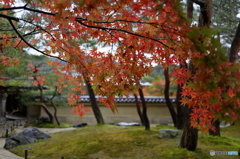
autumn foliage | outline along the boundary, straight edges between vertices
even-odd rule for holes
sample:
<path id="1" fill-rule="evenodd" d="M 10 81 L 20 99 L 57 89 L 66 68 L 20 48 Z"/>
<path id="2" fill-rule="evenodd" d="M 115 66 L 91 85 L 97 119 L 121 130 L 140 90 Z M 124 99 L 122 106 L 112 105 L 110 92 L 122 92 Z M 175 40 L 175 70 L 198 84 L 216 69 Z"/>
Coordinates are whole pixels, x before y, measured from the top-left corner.
<path id="1" fill-rule="evenodd" d="M 171 74 L 178 78 L 178 82 L 183 88 L 183 97 L 182 104 L 193 108 L 193 112 L 191 115 L 191 125 L 200 129 L 205 132 L 207 131 L 215 117 L 223 117 L 225 113 L 229 114 L 228 118 L 238 119 L 240 104 L 240 91 L 238 86 L 240 81 L 239 64 L 230 64 L 221 48 L 220 39 L 215 38 L 213 30 L 202 27 L 190 26 L 180 4 L 177 0 L 163 0 L 159 1 L 145 0 L 119 0 L 115 1 L 103 0 L 62 0 L 44 1 L 40 0 L 28 1 L 23 1 L 24 4 L 15 4 L 13 0 L 0 0 L 5 5 L 0 9 L 1 13 L 0 17 L 7 20 L 15 32 L 11 37 L 18 36 L 18 38 L 12 38 L 9 45 L 9 37 L 1 39 L 1 44 L 16 47 L 23 43 L 39 52 L 48 56 L 54 56 L 68 63 L 61 72 L 57 67 L 55 72 L 60 73 L 64 72 L 66 76 L 62 77 L 59 81 L 58 87 L 65 87 L 65 81 L 70 81 L 76 84 L 76 90 L 81 91 L 83 80 L 81 74 L 84 74 L 89 80 L 97 94 L 100 96 L 100 101 L 104 103 L 113 110 L 115 106 L 114 96 L 118 96 L 129 95 L 129 92 L 134 93 L 138 90 L 139 86 L 138 82 L 145 74 L 149 74 L 152 69 L 153 63 L 167 67 L 173 64 L 180 64 L 181 61 L 189 61 L 193 67 L 198 68 L 193 71 L 185 69 L 174 68 L 174 73 Z M 102 46 L 106 46 L 108 49 L 104 51 L 96 47 L 86 51 L 79 43 L 79 38 L 87 42 L 95 38 Z M 72 94 L 69 94 L 69 104 L 77 104 L 79 98 Z M 9 11 L 16 11 L 19 10 L 25 11 L 21 17 L 17 17 L 9 14 Z M 83 106 L 79 104 L 73 111 L 82 115 L 85 111 L 80 111 Z M 40 49 L 33 46 L 39 42 L 45 45 Z M 37 35 L 37 38 L 26 39 L 28 35 Z M 17 26 L 28 25 L 28 30 Z M 76 71 L 78 75 L 72 76 L 72 70 Z M 50 63 L 57 66 L 58 64 Z"/>

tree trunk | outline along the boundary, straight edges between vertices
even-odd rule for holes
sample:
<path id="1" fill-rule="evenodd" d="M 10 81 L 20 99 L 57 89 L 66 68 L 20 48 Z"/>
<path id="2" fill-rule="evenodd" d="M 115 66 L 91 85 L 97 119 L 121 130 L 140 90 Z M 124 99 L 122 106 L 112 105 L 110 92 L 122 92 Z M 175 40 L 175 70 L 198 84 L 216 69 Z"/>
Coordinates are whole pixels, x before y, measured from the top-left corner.
<path id="1" fill-rule="evenodd" d="M 210 28 L 212 15 L 212 0 L 204 0 L 203 2 L 205 3 L 198 3 L 200 7 L 200 11 L 199 22 L 198 26 L 201 27 L 205 27 Z M 219 120 L 215 120 L 212 124 L 215 126 L 216 130 L 215 132 L 211 130 L 209 130 L 209 135 L 218 136 L 220 136 L 220 122 Z"/>
<path id="2" fill-rule="evenodd" d="M 185 148 L 190 151 L 195 151 L 196 147 L 197 147 L 198 135 L 198 131 L 197 129 L 192 127 L 190 123 L 190 115 L 192 111 L 192 108 L 190 108 L 187 106 L 185 106 L 186 113 L 185 114 L 186 119 L 184 124 L 185 126 L 184 125 L 184 130 L 181 138 L 180 145 L 181 148 Z M 192 6 L 187 6 L 190 8 L 192 7 L 193 3 L 188 2 L 190 3 L 187 4 Z M 192 13 L 188 13 L 188 15 L 189 17 Z M 179 94 L 181 91 L 181 89 L 179 89 Z M 190 67 L 189 69 L 195 69 Z M 190 11 L 192 12 L 192 10 Z"/>
<path id="3" fill-rule="evenodd" d="M 168 72 L 169 68 L 165 68 L 164 70 L 165 82 L 164 94 L 166 102 L 167 105 L 171 115 L 174 125 L 175 128 L 176 126 L 176 125 L 177 119 L 176 121 L 177 115 L 174 108 L 172 103 L 169 97 L 169 90 L 170 86 L 169 71 Z"/>
<path id="4" fill-rule="evenodd" d="M 195 151 L 196 147 L 197 147 L 198 137 L 198 131 L 197 129 L 192 127 L 190 124 L 190 114 L 192 111 L 192 109 L 187 106 L 186 105 L 187 111 L 187 119 L 184 129 L 183 133 L 181 138 L 180 145 L 181 148 L 185 148 L 190 151 Z"/>
<path id="5" fill-rule="evenodd" d="M 240 21 L 238 24 L 238 27 L 236 31 L 235 36 L 232 42 L 230 50 L 229 58 L 229 62 L 234 63 L 236 63 L 238 59 L 238 54 L 240 50 Z"/>
<path id="6" fill-rule="evenodd" d="M 97 104 L 97 103 L 94 91 L 92 88 L 92 87 L 87 78 L 87 77 L 84 76 L 86 75 L 83 75 L 87 89 L 89 96 L 91 105 L 93 112 L 98 124 L 105 124 L 102 114 Z"/>
<path id="7" fill-rule="evenodd" d="M 200 7 L 200 12 L 198 26 L 201 27 L 205 27 L 210 28 L 212 15 L 212 0 L 193 0 L 191 1 L 199 5 Z"/>
<path id="8" fill-rule="evenodd" d="M 183 130 L 181 129 L 183 129 L 186 122 L 186 109 L 188 109 L 184 106 L 182 106 L 180 100 L 182 99 L 181 95 L 182 89 L 180 85 L 178 85 L 177 90 L 176 102 L 177 112 L 177 120 L 176 125 L 177 129 Z"/>
<path id="9" fill-rule="evenodd" d="M 201 27 L 205 27 L 210 28 L 212 15 L 212 0 L 191 0 L 200 6 L 200 11 L 199 22 L 198 26 Z M 215 136 L 220 136 L 220 122 L 219 120 L 215 120 L 213 123 L 214 127 L 215 125 L 216 130 L 215 132 L 211 130 L 209 130 L 209 134 Z"/>
<path id="10" fill-rule="evenodd" d="M 229 62 L 233 63 L 237 63 L 238 59 L 238 54 L 240 50 L 240 23 L 239 21 L 238 25 L 235 35 L 235 36 L 232 42 L 230 50 L 229 58 Z M 235 125 L 235 123 L 234 121 L 231 125 L 231 126 Z"/>
<path id="11" fill-rule="evenodd" d="M 139 117 L 142 125 L 144 125 L 144 123 L 142 115 L 140 106 L 137 95 L 135 94 L 134 94 L 136 106 Z"/>
<path id="12" fill-rule="evenodd" d="M 193 6 L 193 2 L 191 0 L 187 0 L 187 16 L 190 21 L 192 21 L 193 15 L 193 10 L 194 10 Z"/>
<path id="13" fill-rule="evenodd" d="M 57 90 L 57 86 L 55 86 L 55 91 L 51 99 L 49 100 L 51 100 L 51 104 L 54 109 L 54 117 L 58 125 L 60 125 L 60 123 L 57 117 L 57 109 L 53 102 L 53 98 L 56 96 Z"/>
<path id="14" fill-rule="evenodd" d="M 145 130 L 150 130 L 150 124 L 147 114 L 147 108 L 143 92 L 141 88 L 139 88 L 139 92 L 140 98 L 141 99 L 143 108 L 142 115 L 145 127 Z"/>
<path id="15" fill-rule="evenodd" d="M 220 122 L 221 121 L 217 120 L 213 122 L 213 126 L 217 129 L 214 131 L 210 129 L 209 130 L 209 135 L 216 136 L 220 136 Z"/>
<path id="16" fill-rule="evenodd" d="M 49 110 L 45 104 L 42 104 L 41 106 L 49 117 L 49 122 L 52 123 L 53 123 L 53 116 L 51 112 Z"/>
<path id="17" fill-rule="evenodd" d="M 220 136 L 220 122 L 217 118 L 217 120 L 213 121 L 212 125 L 214 126 L 216 131 L 211 131 L 213 130 L 209 129 L 209 135 L 216 136 Z"/>
<path id="18" fill-rule="evenodd" d="M 184 106 L 182 106 L 180 100 L 182 100 L 181 94 L 182 90 L 182 86 L 180 85 L 178 85 L 177 90 L 176 100 L 177 114 L 177 121 L 176 125 L 177 129 L 181 129 L 180 130 L 184 129 L 184 125 L 186 124 L 187 116 L 187 108 Z M 194 9 L 192 0 L 187 0 L 187 16 L 190 21 L 191 22 L 192 22 L 193 16 L 193 11 Z M 184 68 L 188 69 L 186 61 L 181 60 L 180 63 L 180 69 L 183 68 Z"/>

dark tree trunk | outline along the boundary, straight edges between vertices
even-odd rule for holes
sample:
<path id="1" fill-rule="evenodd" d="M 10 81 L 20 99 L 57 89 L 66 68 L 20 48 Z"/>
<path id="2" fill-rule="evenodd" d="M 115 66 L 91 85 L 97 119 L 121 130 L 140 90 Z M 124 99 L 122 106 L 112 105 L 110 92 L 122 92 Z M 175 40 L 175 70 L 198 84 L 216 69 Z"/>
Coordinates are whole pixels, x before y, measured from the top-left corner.
<path id="1" fill-rule="evenodd" d="M 212 15 L 212 0 L 192 0 L 196 2 L 195 3 L 199 4 L 200 8 L 199 24 L 197 25 L 200 27 L 205 27 L 210 28 L 211 21 Z M 218 136 L 220 136 L 220 124 L 219 120 L 215 120 L 212 124 L 215 126 L 216 130 L 215 132 L 211 130 L 209 130 L 209 135 Z"/>
<path id="2" fill-rule="evenodd" d="M 192 108 L 190 108 L 187 106 L 185 106 L 185 117 L 184 130 L 181 138 L 180 145 L 181 148 L 185 148 L 190 151 L 195 151 L 196 147 L 197 147 L 198 137 L 198 131 L 197 129 L 192 127 L 190 123 L 190 115 L 192 111 Z M 188 9 L 191 13 L 188 13 L 188 17 L 191 18 L 192 13 L 193 10 Z M 192 8 L 193 3 L 188 2 L 188 8 Z M 180 95 L 181 89 L 179 89 L 179 95 Z M 180 67 L 182 67 L 181 65 Z M 189 69 L 191 69 L 190 67 Z M 180 96 L 178 97 L 180 98 Z"/>
<path id="3" fill-rule="evenodd" d="M 182 90 L 182 86 L 180 85 L 178 85 L 177 90 L 176 100 L 177 112 L 177 129 L 183 129 L 187 119 L 186 120 L 187 113 L 186 115 L 187 109 L 186 107 L 181 105 L 182 96 L 181 97 Z M 184 69 L 182 68 L 188 69 L 188 65 L 187 65 L 186 61 L 184 61 L 182 60 L 180 64 L 180 69 Z"/>
<path id="4" fill-rule="evenodd" d="M 176 125 L 177 129 L 181 129 L 180 130 L 184 129 L 184 125 L 186 124 L 187 116 L 187 108 L 184 106 L 182 106 L 180 100 L 182 100 L 181 91 L 182 93 L 182 86 L 180 85 L 178 85 L 177 90 L 176 100 L 177 116 L 177 121 Z M 192 22 L 193 16 L 193 11 L 194 9 L 192 0 L 187 0 L 187 16 L 190 21 L 191 22 Z M 181 60 L 180 63 L 180 69 L 183 68 L 184 68 L 188 69 L 187 64 L 185 60 Z"/>
<path id="5" fill-rule="evenodd" d="M 229 62 L 234 63 L 236 63 L 238 59 L 238 54 L 240 50 L 240 23 L 239 21 L 238 27 L 236 31 L 235 36 L 232 42 L 230 50 L 229 58 Z"/>
<path id="6" fill-rule="evenodd" d="M 177 116 L 176 112 L 170 99 L 169 96 L 170 81 L 169 76 L 169 68 L 165 68 L 164 70 L 165 82 L 164 94 L 166 102 L 167 105 L 171 115 L 174 125 L 175 128 L 176 126 L 176 125 L 177 119 L 176 121 Z"/>
<path id="7" fill-rule="evenodd" d="M 180 100 L 182 99 L 181 95 L 182 89 L 180 85 L 178 85 L 177 90 L 176 102 L 177 112 L 177 120 L 176 125 L 177 129 L 183 130 L 181 129 L 183 129 L 186 122 L 186 109 L 188 109 L 184 106 L 182 106 Z"/>
<path id="8" fill-rule="evenodd" d="M 210 28 L 212 15 L 212 0 L 193 0 L 191 1 L 199 5 L 200 7 L 199 23 L 198 24 L 199 27 L 205 27 Z"/>
<path id="9" fill-rule="evenodd" d="M 181 138 L 180 145 L 181 148 L 185 148 L 190 151 L 195 151 L 196 147 L 197 147 L 198 137 L 198 131 L 197 129 L 192 127 L 190 124 L 190 114 L 192 110 L 192 109 L 186 106 L 187 112 L 187 119 L 184 129 L 183 133 Z"/>
<path id="10" fill-rule="evenodd" d="M 143 92 L 141 88 L 139 88 L 139 92 L 140 98 L 142 102 L 143 110 L 142 111 L 142 115 L 145 127 L 145 130 L 150 130 L 150 124 L 147 114 L 147 108 Z"/>
<path id="11" fill-rule="evenodd" d="M 213 122 L 213 126 L 216 128 L 215 131 L 214 131 L 210 129 L 209 130 L 209 135 L 216 136 L 220 136 L 220 122 L 221 121 L 217 120 Z"/>
<path id="12" fill-rule="evenodd" d="M 194 10 L 193 6 L 193 2 L 191 0 L 187 0 L 187 16 L 190 21 L 192 21 L 193 15 L 193 10 Z"/>
<path id="13" fill-rule="evenodd" d="M 52 123 L 53 123 L 53 116 L 51 112 L 49 110 L 45 104 L 42 104 L 41 106 L 49 117 L 49 122 Z"/>
<path id="14" fill-rule="evenodd" d="M 136 106 L 139 117 L 142 125 L 145 125 L 143 119 L 141 110 L 140 106 L 137 95 L 135 94 L 134 94 Z"/>
<path id="15" fill-rule="evenodd" d="M 94 91 L 92 88 L 92 87 L 87 78 L 88 77 L 86 77 L 83 75 L 87 89 L 90 99 L 90 101 L 93 112 L 98 124 L 105 124 L 102 114 L 97 104 L 97 103 Z"/>
<path id="16" fill-rule="evenodd" d="M 198 136 L 198 131 L 197 129 L 192 127 L 190 123 L 190 115 L 192 112 L 192 108 L 186 107 L 187 111 L 187 118 L 186 122 L 182 136 L 180 144 L 180 147 L 185 148 L 188 150 L 193 151 L 195 150 L 197 146 Z M 212 11 L 211 9 L 212 5 L 212 0 L 192 0 L 192 1 L 200 6 L 200 11 L 199 22 L 198 26 L 201 27 L 205 27 L 209 28 L 211 23 Z M 191 69 L 193 73 L 194 73 L 197 68 L 191 66 L 189 69 Z M 188 3 L 191 5 L 193 4 Z M 191 78 L 190 80 L 192 80 Z"/>
<path id="17" fill-rule="evenodd" d="M 216 136 L 220 136 L 220 122 L 217 118 L 217 120 L 215 120 L 212 124 L 215 128 L 216 131 L 211 131 L 213 130 L 209 129 L 209 135 Z"/>
<path id="18" fill-rule="evenodd" d="M 238 59 L 238 54 L 240 50 L 240 23 L 239 21 L 238 25 L 235 35 L 235 36 L 232 42 L 230 50 L 229 58 L 229 62 L 233 63 L 237 63 Z M 231 126 L 235 125 L 235 123 L 234 121 L 231 125 Z"/>
<path id="19" fill-rule="evenodd" d="M 57 90 L 57 86 L 55 86 L 55 91 L 51 99 L 49 100 L 51 100 L 51 104 L 54 109 L 54 117 L 58 125 L 60 125 L 60 123 L 57 117 L 57 109 L 53 102 L 54 97 L 56 96 Z"/>

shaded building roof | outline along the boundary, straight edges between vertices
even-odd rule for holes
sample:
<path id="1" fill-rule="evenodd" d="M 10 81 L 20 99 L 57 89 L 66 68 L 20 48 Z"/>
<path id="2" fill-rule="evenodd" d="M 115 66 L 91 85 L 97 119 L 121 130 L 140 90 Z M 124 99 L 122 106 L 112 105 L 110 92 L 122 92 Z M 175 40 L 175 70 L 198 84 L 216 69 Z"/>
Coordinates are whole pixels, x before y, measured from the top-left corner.
<path id="1" fill-rule="evenodd" d="M 151 96 L 146 96 L 145 99 L 146 102 L 149 103 L 165 103 L 166 101 L 165 102 L 165 97 Z M 118 103 L 134 103 L 135 101 L 135 100 L 134 96 L 129 96 L 131 97 L 126 98 L 128 97 L 115 97 L 115 101 Z M 89 96 L 81 96 L 81 102 L 90 102 L 90 100 Z M 170 97 L 170 100 L 173 102 L 177 101 L 176 100 L 176 98 L 174 97 Z M 139 97 L 138 96 L 138 100 L 141 101 Z M 96 98 L 98 98 L 97 95 Z"/>

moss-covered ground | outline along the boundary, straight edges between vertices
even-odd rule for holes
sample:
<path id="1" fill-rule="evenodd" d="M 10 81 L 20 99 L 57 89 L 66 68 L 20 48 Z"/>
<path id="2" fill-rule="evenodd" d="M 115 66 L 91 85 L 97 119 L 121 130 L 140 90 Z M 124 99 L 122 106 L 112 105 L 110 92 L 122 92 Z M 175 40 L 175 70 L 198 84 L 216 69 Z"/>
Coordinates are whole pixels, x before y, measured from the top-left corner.
<path id="1" fill-rule="evenodd" d="M 35 124 L 26 124 L 25 127 L 30 127 L 45 128 L 67 128 L 72 127 L 72 125 L 66 124 L 63 123 L 59 125 L 55 123 L 39 123 Z"/>
<path id="2" fill-rule="evenodd" d="M 59 159 L 64 156 L 64 159 L 153 159 L 151 158 L 160 159 L 219 159 L 239 159 L 240 156 L 210 156 L 210 150 L 221 151 L 237 151 L 240 147 L 240 124 L 237 125 L 221 129 L 221 137 L 216 137 L 205 135 L 200 135 L 198 143 L 198 148 L 193 152 L 178 147 L 181 138 L 168 138 L 162 139 L 158 138 L 158 133 L 161 128 L 175 128 L 170 126 L 158 126 L 151 128 L 151 131 L 145 131 L 143 126 L 122 127 L 111 125 L 102 125 L 88 126 L 78 129 L 51 134 L 52 138 L 41 140 L 33 144 L 25 145 L 10 150 L 12 152 L 20 156 L 24 157 L 24 150 L 28 150 L 28 159 Z"/>

